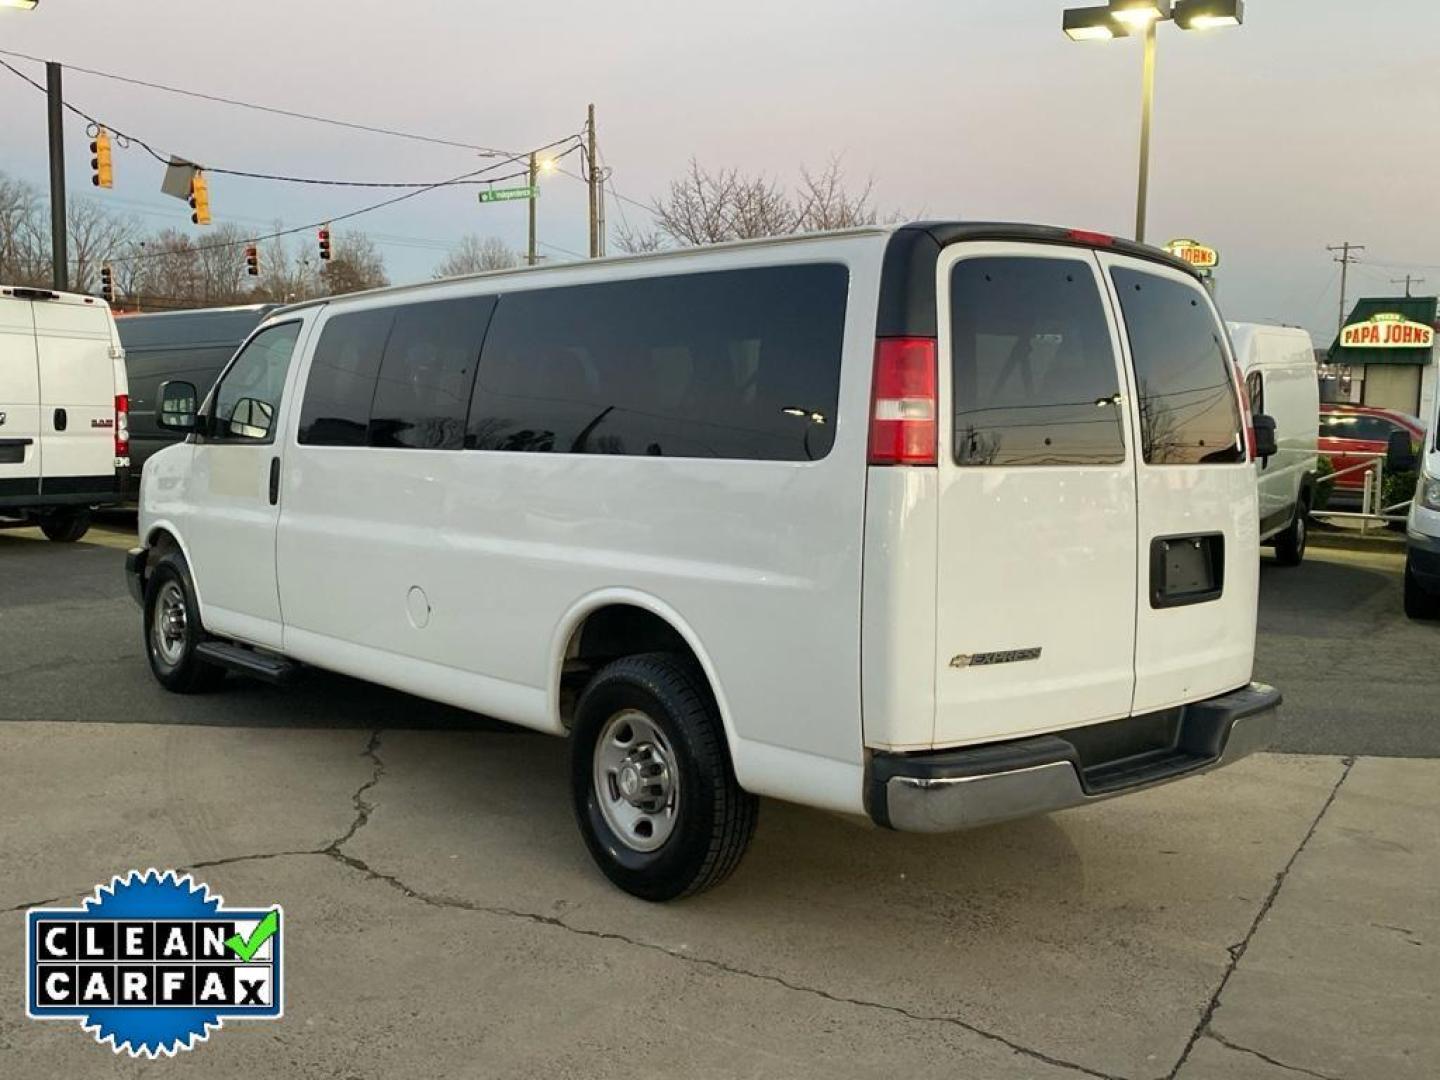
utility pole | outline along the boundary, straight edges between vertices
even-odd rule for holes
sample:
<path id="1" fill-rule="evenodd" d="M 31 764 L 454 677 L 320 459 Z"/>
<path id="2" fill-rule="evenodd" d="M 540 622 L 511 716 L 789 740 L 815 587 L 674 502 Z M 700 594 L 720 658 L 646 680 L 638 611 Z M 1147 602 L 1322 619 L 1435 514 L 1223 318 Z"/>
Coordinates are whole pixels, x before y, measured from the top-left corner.
<path id="1" fill-rule="evenodd" d="M 588 106 L 586 127 L 587 131 L 588 195 L 589 257 L 596 258 L 600 255 L 599 226 L 598 189 L 600 178 L 596 147 L 595 108 L 593 103 Z"/>
<path id="2" fill-rule="evenodd" d="M 528 214 L 529 220 L 528 233 L 527 266 L 535 266 L 537 261 L 536 218 L 536 202 L 538 179 L 538 170 L 536 153 L 532 151 L 529 156 L 529 168 L 528 181 L 531 191 L 528 203 Z"/>
<path id="3" fill-rule="evenodd" d="M 1426 279 L 1407 273 L 1402 281 L 1401 279 L 1390 279 L 1390 283 L 1395 284 L 1404 284 L 1406 299 L 1412 296 L 1411 290 L 1412 284 L 1419 284 L 1424 283 Z"/>
<path id="4" fill-rule="evenodd" d="M 68 291 L 67 229 L 65 195 L 64 134 L 62 85 L 62 67 L 58 62 L 46 61 L 48 120 L 53 288 L 58 291 Z"/>
<path id="5" fill-rule="evenodd" d="M 1347 280 L 1348 265 L 1359 260 L 1350 253 L 1365 250 L 1365 246 L 1352 244 L 1347 241 L 1337 245 L 1326 246 L 1328 251 L 1341 253 L 1332 260 L 1341 264 L 1341 272 L 1339 314 L 1337 325 L 1337 332 L 1343 328 L 1346 314 Z"/>

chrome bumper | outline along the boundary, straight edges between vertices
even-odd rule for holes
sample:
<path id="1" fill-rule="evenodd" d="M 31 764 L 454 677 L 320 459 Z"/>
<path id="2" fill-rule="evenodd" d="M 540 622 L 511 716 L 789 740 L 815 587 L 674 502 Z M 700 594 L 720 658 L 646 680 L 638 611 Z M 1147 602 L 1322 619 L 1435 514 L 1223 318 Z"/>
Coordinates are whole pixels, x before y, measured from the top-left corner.
<path id="1" fill-rule="evenodd" d="M 1099 759 L 1080 729 L 1035 738 L 915 755 L 873 754 L 867 766 L 867 796 L 870 815 L 877 824 L 902 831 L 937 832 L 956 830 L 1083 805 L 1196 774 L 1231 763 L 1270 744 L 1282 697 L 1275 688 L 1253 682 L 1247 687 L 1172 711 L 1174 736 L 1170 747 L 1147 746 L 1125 756 L 1123 729 L 1112 744 L 1121 747 L 1118 756 Z M 1134 718 L 1114 724 L 1153 722 L 1157 718 Z"/>

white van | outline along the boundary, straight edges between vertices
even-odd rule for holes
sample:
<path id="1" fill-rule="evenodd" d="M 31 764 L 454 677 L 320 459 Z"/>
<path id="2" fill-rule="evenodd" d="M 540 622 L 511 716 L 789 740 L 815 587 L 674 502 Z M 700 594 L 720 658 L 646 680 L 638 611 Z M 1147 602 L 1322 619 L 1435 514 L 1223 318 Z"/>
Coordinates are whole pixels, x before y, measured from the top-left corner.
<path id="1" fill-rule="evenodd" d="M 571 739 L 573 810 L 593 858 L 618 886 L 653 901 L 699 891 L 731 872 L 749 840 L 761 795 L 852 814 L 894 829 L 938 832 L 1083 804 L 1226 763 L 1265 743 L 1280 694 L 1252 682 L 1260 524 L 1237 373 L 1212 301 L 1189 267 L 1154 249 L 1089 233 L 1034 226 L 933 223 L 729 245 L 470 277 L 298 305 L 270 315 L 235 356 L 196 415 L 196 388 L 172 381 L 160 390 L 161 423 L 191 434 L 150 458 L 141 483 L 141 546 L 126 561 L 154 676 L 178 692 L 212 686 L 227 668 L 278 680 L 299 664 L 317 665 Z"/>
<path id="2" fill-rule="evenodd" d="M 1267 415 L 1275 421 L 1276 454 L 1257 458 L 1256 466 L 1262 543 L 1274 545 L 1277 561 L 1283 565 L 1299 565 L 1304 557 L 1309 512 L 1314 505 L 1319 417 L 1319 391 L 1313 344 L 1309 334 L 1300 328 L 1243 323 L 1229 323 L 1232 346 L 1244 377 L 1251 414 Z"/>
<path id="3" fill-rule="evenodd" d="M 74 542 L 89 529 L 91 507 L 118 502 L 128 468 L 128 395 L 123 352 L 109 306 L 96 298 L 35 288 L 0 286 L 0 524 L 38 524 L 50 540 Z"/>
<path id="4" fill-rule="evenodd" d="M 1407 521 L 1407 557 L 1404 582 L 1404 608 L 1409 617 L 1419 619 L 1440 619 L 1440 406 L 1432 404 L 1425 441 L 1418 456 L 1419 474 Z M 1391 437 L 1390 463 L 1387 468 L 1415 467 L 1413 461 L 1396 461 L 1396 457 L 1405 458 L 1405 436 L 1397 434 Z"/>

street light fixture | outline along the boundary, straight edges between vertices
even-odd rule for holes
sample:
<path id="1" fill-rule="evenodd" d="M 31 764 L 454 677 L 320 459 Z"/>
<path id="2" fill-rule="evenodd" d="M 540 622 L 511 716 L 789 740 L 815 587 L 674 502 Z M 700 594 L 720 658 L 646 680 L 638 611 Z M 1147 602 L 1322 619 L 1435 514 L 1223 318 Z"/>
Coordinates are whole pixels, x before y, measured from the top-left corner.
<path id="1" fill-rule="evenodd" d="M 1066 9 L 1063 14 L 1063 31 L 1074 41 L 1101 40 L 1108 40 L 1129 35 L 1129 26 L 1115 19 L 1107 8 Z"/>
<path id="2" fill-rule="evenodd" d="M 1074 41 L 1106 40 L 1119 36 L 1127 36 L 1130 29 L 1143 30 L 1145 43 L 1142 82 L 1142 109 L 1135 235 L 1138 242 L 1144 240 L 1148 188 L 1150 129 L 1153 109 L 1156 29 L 1159 22 L 1173 19 L 1182 29 L 1191 30 L 1240 25 L 1243 21 L 1243 0 L 1173 0 L 1132 0 L 1111 0 L 1107 6 L 1070 9 L 1063 11 L 1062 30 Z"/>
<path id="3" fill-rule="evenodd" d="M 37 5 L 39 0 L 0 0 L 0 8 L 11 8 L 23 10 L 33 10 Z"/>

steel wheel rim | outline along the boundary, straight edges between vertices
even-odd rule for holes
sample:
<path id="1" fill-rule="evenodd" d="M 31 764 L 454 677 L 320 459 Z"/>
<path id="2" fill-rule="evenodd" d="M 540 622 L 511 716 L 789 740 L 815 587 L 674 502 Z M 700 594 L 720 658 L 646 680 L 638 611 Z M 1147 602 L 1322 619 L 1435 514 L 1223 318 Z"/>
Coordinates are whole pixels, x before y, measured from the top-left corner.
<path id="1" fill-rule="evenodd" d="M 183 589 L 174 579 L 163 583 L 155 600 L 152 618 L 152 642 L 159 659 L 168 667 L 177 667 L 184 656 L 188 623 L 188 616 Z"/>
<path id="2" fill-rule="evenodd" d="M 651 718 L 639 710 L 628 709 L 616 713 L 605 723 L 593 752 L 593 782 L 597 802 L 607 825 L 625 846 L 637 852 L 653 852 L 662 846 L 674 832 L 679 806 L 679 778 L 675 755 L 666 736 Z"/>

